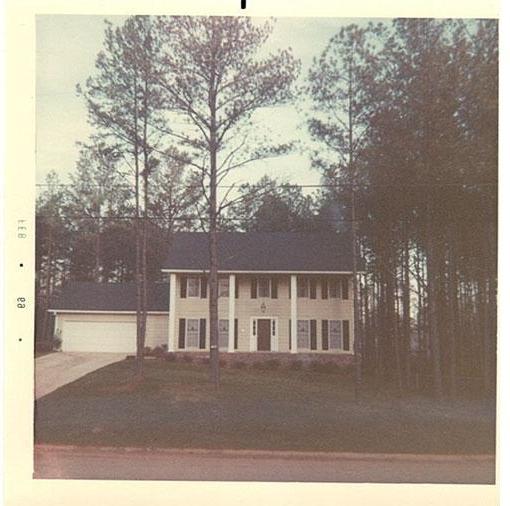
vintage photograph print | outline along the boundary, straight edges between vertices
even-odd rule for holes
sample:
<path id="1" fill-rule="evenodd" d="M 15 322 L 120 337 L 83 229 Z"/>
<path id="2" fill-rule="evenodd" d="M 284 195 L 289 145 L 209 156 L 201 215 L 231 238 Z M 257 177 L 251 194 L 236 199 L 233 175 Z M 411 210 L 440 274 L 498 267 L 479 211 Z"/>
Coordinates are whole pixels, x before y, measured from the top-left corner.
<path id="1" fill-rule="evenodd" d="M 141 16 L 38 15 L 36 22 L 36 260 L 34 477 L 66 479 L 495 484 L 496 413 L 498 109 L 498 21 L 489 19 L 266 18 L 242 16 Z"/>

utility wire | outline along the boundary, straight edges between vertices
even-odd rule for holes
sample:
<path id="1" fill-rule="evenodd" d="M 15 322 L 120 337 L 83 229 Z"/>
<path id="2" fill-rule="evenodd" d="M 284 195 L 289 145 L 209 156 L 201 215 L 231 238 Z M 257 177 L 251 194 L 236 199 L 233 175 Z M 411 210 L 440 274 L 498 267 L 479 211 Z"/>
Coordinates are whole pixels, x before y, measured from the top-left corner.
<path id="1" fill-rule="evenodd" d="M 498 182 L 487 182 L 434 182 L 412 183 L 378 183 L 356 184 L 354 186 L 359 188 L 386 187 L 392 188 L 425 187 L 433 187 L 456 186 L 460 187 L 471 186 L 497 186 Z M 334 184 L 283 184 L 273 185 L 277 188 L 351 188 L 351 183 L 338 183 Z M 79 186 L 73 183 L 61 183 L 57 184 L 37 183 L 36 187 L 66 187 Z M 134 188 L 130 185 L 88 185 L 89 188 Z M 245 189 L 249 183 L 244 184 L 224 185 L 218 185 L 217 188 L 227 189 L 234 188 L 238 188 Z M 180 188 L 199 189 L 208 188 L 210 185 L 179 185 Z"/>
<path id="2" fill-rule="evenodd" d="M 79 215 L 36 215 L 37 218 L 49 218 L 70 219 L 111 220 L 136 220 L 137 216 L 101 216 Z M 208 221 L 208 218 L 192 217 L 182 217 L 170 218 L 159 216 L 148 216 L 147 219 L 150 220 L 177 221 L 189 222 L 190 221 Z M 312 221 L 340 223 L 352 223 L 352 220 L 348 220 L 331 218 L 312 218 Z M 243 222 L 247 220 L 241 218 L 221 218 L 221 221 L 236 222 Z M 143 220 L 142 215 L 138 219 Z M 358 222 L 361 220 L 355 220 Z"/>

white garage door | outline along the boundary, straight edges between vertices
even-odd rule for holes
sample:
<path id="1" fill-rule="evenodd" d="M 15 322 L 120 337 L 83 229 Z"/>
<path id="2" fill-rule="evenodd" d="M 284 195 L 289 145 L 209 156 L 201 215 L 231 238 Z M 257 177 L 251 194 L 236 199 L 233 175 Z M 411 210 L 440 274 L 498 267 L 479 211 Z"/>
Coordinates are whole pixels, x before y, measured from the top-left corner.
<path id="1" fill-rule="evenodd" d="M 66 321 L 63 323 L 62 336 L 62 350 L 69 352 L 117 352 L 136 353 L 136 322 L 126 321 L 93 322 L 89 321 Z"/>

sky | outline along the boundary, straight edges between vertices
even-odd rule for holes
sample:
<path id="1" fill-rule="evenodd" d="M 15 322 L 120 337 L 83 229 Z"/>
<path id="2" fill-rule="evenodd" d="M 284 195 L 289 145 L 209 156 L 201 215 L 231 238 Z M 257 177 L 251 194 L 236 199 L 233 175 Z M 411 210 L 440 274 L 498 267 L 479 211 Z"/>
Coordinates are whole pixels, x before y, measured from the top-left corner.
<path id="1" fill-rule="evenodd" d="M 120 16 L 111 17 L 79 15 L 44 15 L 37 17 L 36 62 L 36 183 L 42 183 L 49 171 L 56 170 L 64 183 L 74 169 L 78 154 L 77 141 L 85 141 L 93 131 L 87 122 L 87 115 L 83 98 L 78 97 L 75 90 L 78 83 L 84 83 L 94 71 L 95 58 L 102 47 L 106 19 L 115 24 L 121 24 L 125 18 Z M 302 61 L 302 77 L 306 75 L 314 56 L 318 56 L 326 46 L 328 41 L 344 25 L 352 23 L 365 24 L 366 20 L 339 18 L 278 18 L 268 43 L 271 49 L 291 47 L 295 56 Z M 311 185 L 320 183 L 320 173 L 310 168 L 309 157 L 305 151 L 299 150 L 289 155 L 253 163 L 231 175 L 231 182 L 254 182 L 265 174 L 296 184 Z M 284 141 L 300 140 L 306 144 L 308 137 L 304 116 L 298 112 L 294 104 L 257 112 L 255 122 L 274 138 Z"/>

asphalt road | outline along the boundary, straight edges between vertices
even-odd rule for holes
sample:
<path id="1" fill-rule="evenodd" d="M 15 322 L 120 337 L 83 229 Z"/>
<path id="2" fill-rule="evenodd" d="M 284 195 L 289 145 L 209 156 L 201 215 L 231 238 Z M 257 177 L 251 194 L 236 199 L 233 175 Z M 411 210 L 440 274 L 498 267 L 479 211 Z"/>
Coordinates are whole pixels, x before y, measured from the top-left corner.
<path id="1" fill-rule="evenodd" d="M 250 452 L 191 450 L 98 449 L 94 448 L 40 447 L 35 448 L 35 478 L 56 479 L 167 480 L 261 481 L 322 482 L 427 483 L 452 483 L 493 484 L 495 479 L 495 459 L 491 456 L 396 456 L 352 454 L 311 454 L 279 452 Z"/>

